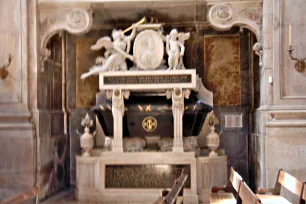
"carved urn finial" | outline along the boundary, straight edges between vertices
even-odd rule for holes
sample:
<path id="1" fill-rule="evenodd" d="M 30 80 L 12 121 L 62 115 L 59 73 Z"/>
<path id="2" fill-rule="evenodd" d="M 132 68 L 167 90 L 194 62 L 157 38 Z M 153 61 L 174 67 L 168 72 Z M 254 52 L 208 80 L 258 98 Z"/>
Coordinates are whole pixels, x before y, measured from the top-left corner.
<path id="1" fill-rule="evenodd" d="M 84 133 L 81 135 L 80 142 L 81 147 L 83 150 L 82 156 L 87 157 L 91 156 L 91 154 L 90 153 L 94 145 L 94 141 L 93 138 L 95 135 L 95 131 L 92 135 L 90 132 L 90 127 L 94 126 L 93 125 L 93 121 L 89 115 L 88 112 L 85 117 L 82 119 L 81 124 L 84 128 Z"/>

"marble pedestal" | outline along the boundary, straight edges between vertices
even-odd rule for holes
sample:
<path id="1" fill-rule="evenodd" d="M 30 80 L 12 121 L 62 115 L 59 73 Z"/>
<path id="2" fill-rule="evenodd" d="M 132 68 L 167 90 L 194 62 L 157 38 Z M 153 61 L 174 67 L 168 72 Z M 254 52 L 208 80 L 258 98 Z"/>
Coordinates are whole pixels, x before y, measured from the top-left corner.
<path id="1" fill-rule="evenodd" d="M 199 203 L 208 204 L 210 203 L 209 198 L 209 196 L 211 192 L 211 188 L 215 186 L 220 187 L 221 187 L 227 184 L 228 180 L 227 171 L 227 156 L 223 156 L 211 157 L 204 156 L 206 157 L 199 157 L 195 160 L 197 160 L 197 190 L 199 201 Z"/>
<path id="2" fill-rule="evenodd" d="M 207 194 L 206 190 L 213 185 L 222 185 L 226 183 L 227 179 L 227 160 L 226 156 L 213 158 L 207 157 L 202 157 L 196 158 L 194 152 L 137 152 L 133 153 L 123 152 L 104 152 L 96 150 L 93 153 L 94 157 L 85 157 L 77 156 L 76 159 L 77 163 L 76 188 L 75 195 L 77 200 L 86 201 L 108 203 L 139 203 L 143 204 L 148 203 L 152 204 L 161 194 L 164 188 L 157 189 L 147 188 L 106 188 L 105 183 L 106 169 L 106 165 L 134 165 L 155 164 L 164 165 L 162 164 L 179 165 L 190 165 L 190 188 L 184 188 L 184 203 L 190 203 L 195 204 L 199 202 L 199 198 L 198 193 L 201 197 L 201 200 L 205 201 L 209 199 L 209 194 Z"/>
<path id="3" fill-rule="evenodd" d="M 84 201 L 90 201 L 106 203 L 141 203 L 143 204 L 148 203 L 152 204 L 161 194 L 164 188 L 158 189 L 144 188 L 146 189 L 132 188 L 105 188 L 105 179 L 106 165 L 126 165 L 163 164 L 190 165 L 191 183 L 191 188 L 184 188 L 184 203 L 198 203 L 198 200 L 196 184 L 196 159 L 193 152 L 185 153 L 179 153 L 169 152 L 165 153 L 159 152 L 143 152 L 131 153 L 109 152 L 101 152 L 101 156 L 84 158 L 86 157 L 77 156 L 76 161 L 77 159 L 77 184 L 75 194 L 77 200 Z"/>

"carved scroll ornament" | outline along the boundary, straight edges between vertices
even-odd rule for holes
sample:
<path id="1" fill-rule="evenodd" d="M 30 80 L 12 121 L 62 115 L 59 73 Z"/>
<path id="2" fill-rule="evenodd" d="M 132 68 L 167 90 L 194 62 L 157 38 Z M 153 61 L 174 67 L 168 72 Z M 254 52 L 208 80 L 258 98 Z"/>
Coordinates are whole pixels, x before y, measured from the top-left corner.
<path id="1" fill-rule="evenodd" d="M 261 27 L 262 17 L 262 8 L 259 4 L 254 6 L 247 3 L 220 3 L 212 6 L 209 10 L 208 15 L 208 19 L 213 27 L 219 30 L 230 30 L 233 26 L 237 26 L 247 28 L 253 32 L 256 36 L 259 41 Z"/>
<path id="2" fill-rule="evenodd" d="M 57 12 L 54 14 L 47 17 L 41 24 L 41 41 L 40 60 L 42 64 L 42 71 L 44 71 L 43 65 L 46 60 L 50 57 L 50 51 L 47 47 L 47 44 L 51 37 L 63 31 L 66 31 L 72 34 L 83 34 L 88 32 L 91 28 L 93 20 L 92 14 L 92 10 L 88 10 L 80 8 L 75 8 L 62 12 Z"/>

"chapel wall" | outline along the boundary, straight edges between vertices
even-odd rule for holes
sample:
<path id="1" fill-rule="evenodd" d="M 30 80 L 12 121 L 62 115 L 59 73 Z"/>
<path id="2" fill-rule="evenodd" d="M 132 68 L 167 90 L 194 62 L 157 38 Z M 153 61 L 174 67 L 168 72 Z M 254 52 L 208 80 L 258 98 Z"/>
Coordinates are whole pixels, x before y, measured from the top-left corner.
<path id="1" fill-rule="evenodd" d="M 294 57 L 300 58 L 304 57 L 306 40 L 303 36 L 306 28 L 304 21 L 306 6 L 305 2 L 301 0 L 288 1 L 284 0 L 279 1 L 267 0 L 263 0 L 263 19 L 262 36 L 263 58 L 263 66 L 261 69 L 261 86 L 260 90 L 261 106 L 254 114 L 255 122 L 252 137 L 252 145 L 254 173 L 257 186 L 271 187 L 274 185 L 278 169 L 281 168 L 305 182 L 306 177 L 305 164 L 305 130 L 306 126 L 305 119 L 305 97 L 306 91 L 305 82 L 305 72 L 301 73 L 295 70 L 294 63 L 290 58 L 288 53 L 289 35 L 289 25 L 292 25 L 292 45 L 294 49 L 293 53 Z M 272 81 L 269 83 L 269 76 Z"/>
<path id="2" fill-rule="evenodd" d="M 4 65 L 8 59 L 8 55 L 11 54 L 12 58 L 11 64 L 7 68 L 8 75 L 0 80 L 0 170 L 0 196 L 1 200 L 7 197 L 33 187 L 35 183 L 35 168 L 36 170 L 35 149 L 36 142 L 33 127 L 30 121 L 29 103 L 28 58 L 28 19 L 28 1 L 16 0 L 10 1 L 0 1 L 0 16 L 1 20 L 0 29 L 0 66 Z"/>

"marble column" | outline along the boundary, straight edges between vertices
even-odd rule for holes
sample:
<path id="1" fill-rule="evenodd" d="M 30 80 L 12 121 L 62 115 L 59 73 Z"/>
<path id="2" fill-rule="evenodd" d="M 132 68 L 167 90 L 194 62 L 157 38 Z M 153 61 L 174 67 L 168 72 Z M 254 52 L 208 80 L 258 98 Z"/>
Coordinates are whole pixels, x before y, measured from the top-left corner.
<path id="1" fill-rule="evenodd" d="M 172 109 L 174 120 L 174 131 L 173 152 L 184 152 L 183 145 L 183 124 L 184 104 L 184 98 L 189 98 L 190 92 L 190 90 L 183 90 L 180 88 L 176 88 L 170 91 L 168 90 L 166 94 L 168 98 L 172 97 Z"/>
<path id="2" fill-rule="evenodd" d="M 117 89 L 114 90 L 110 92 L 107 92 L 108 98 L 112 97 L 112 104 L 113 124 L 113 131 L 114 137 L 112 147 L 112 151 L 115 152 L 123 152 L 123 121 L 122 121 L 124 114 L 125 110 L 124 99 L 128 99 L 129 98 L 130 92 Z"/>

